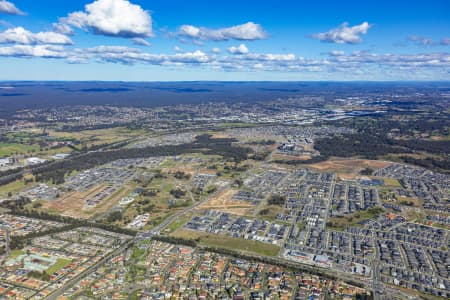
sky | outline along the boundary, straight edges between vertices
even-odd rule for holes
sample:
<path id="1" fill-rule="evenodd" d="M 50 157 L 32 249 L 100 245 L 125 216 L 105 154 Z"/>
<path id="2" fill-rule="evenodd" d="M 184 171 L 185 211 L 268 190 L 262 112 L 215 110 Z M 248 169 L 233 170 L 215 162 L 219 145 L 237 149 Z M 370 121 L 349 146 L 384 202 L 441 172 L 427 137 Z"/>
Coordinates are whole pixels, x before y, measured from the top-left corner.
<path id="1" fill-rule="evenodd" d="M 151 0 L 38 0 L 0 0 L 0 80 L 81 80 L 124 81 L 193 81 L 197 80 L 256 81 L 355 81 L 399 81 L 403 80 L 450 81 L 450 0 L 370 1 L 309 1 L 229 0 L 225 1 Z"/>

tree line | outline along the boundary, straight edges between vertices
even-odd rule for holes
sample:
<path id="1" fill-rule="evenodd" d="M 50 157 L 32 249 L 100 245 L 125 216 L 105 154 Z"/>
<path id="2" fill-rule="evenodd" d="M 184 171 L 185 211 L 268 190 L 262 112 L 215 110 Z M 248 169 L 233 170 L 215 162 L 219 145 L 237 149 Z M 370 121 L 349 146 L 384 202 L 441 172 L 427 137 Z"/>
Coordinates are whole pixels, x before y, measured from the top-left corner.
<path id="1" fill-rule="evenodd" d="M 22 216 L 32 218 L 58 222 L 67 224 L 71 226 L 82 227 L 90 227 L 97 228 L 112 232 L 133 236 L 137 235 L 137 231 L 131 229 L 125 228 L 120 227 L 113 224 L 109 224 L 89 221 L 88 220 L 72 218 L 73 217 L 59 215 L 51 214 L 45 212 L 30 210 L 31 211 L 21 210 L 12 210 L 10 213 L 14 215 Z"/>
<path id="2" fill-rule="evenodd" d="M 65 175 L 69 174 L 73 171 L 79 171 L 88 169 L 120 159 L 141 158 L 161 156 L 174 156 L 186 153 L 200 152 L 204 154 L 209 154 L 220 155 L 230 161 L 239 162 L 246 159 L 252 151 L 250 148 L 239 147 L 231 144 L 237 140 L 224 138 L 214 139 L 209 135 L 202 135 L 197 137 L 195 142 L 181 145 L 173 145 L 138 148 L 125 148 L 110 150 L 99 152 L 89 152 L 80 156 L 76 156 L 49 164 L 43 165 L 32 169 L 32 173 L 35 177 L 36 181 L 43 182 L 51 181 L 57 184 L 64 182 Z"/>

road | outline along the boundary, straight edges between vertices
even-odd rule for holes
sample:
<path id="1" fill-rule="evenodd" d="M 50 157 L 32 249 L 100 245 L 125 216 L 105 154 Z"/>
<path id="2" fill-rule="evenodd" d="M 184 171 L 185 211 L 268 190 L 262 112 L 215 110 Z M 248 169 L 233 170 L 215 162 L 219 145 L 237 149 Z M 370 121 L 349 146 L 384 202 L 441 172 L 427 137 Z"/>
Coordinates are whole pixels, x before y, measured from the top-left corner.
<path id="1" fill-rule="evenodd" d="M 197 208 L 203 204 L 209 201 L 211 197 L 212 197 L 223 191 L 226 187 L 220 187 L 212 194 L 207 197 L 202 201 L 197 202 L 193 205 L 182 210 L 176 213 L 169 217 L 160 224 L 148 231 L 139 235 L 146 238 L 151 236 L 160 234 L 161 230 L 162 230 L 167 226 L 172 223 L 175 219 L 188 212 Z"/>
<path id="2" fill-rule="evenodd" d="M 85 270 L 71 279 L 62 286 L 45 298 L 51 300 L 55 300 L 65 292 L 79 281 L 88 276 L 99 268 L 112 258 L 116 256 L 125 251 L 128 247 L 132 245 L 135 239 L 131 239 L 115 250 L 100 260 L 95 264 Z"/>
<path id="3" fill-rule="evenodd" d="M 79 281 L 84 278 L 88 276 L 99 268 L 112 258 L 118 255 L 124 251 L 132 244 L 136 241 L 132 239 L 125 243 L 119 248 L 114 251 L 103 258 L 98 262 L 81 273 L 71 279 L 61 287 L 47 297 L 46 299 L 51 300 L 55 300 Z M 151 230 L 139 235 L 146 238 L 160 233 L 161 229 L 162 230 L 180 216 L 200 206 L 208 201 L 213 196 L 221 192 L 226 187 L 222 187 L 202 201 L 200 201 L 191 206 L 186 208 L 183 210 L 176 213 L 168 218 L 163 222 Z"/>

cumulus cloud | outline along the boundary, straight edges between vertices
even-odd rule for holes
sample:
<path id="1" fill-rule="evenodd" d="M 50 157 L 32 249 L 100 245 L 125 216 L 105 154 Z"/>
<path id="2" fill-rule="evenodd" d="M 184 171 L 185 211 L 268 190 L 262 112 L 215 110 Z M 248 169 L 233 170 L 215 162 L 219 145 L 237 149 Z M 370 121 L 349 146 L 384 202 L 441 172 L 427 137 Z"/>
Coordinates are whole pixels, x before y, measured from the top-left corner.
<path id="1" fill-rule="evenodd" d="M 261 25 L 251 22 L 247 22 L 247 23 L 230 27 L 217 29 L 211 29 L 203 27 L 198 27 L 191 25 L 182 25 L 179 29 L 176 35 L 183 38 L 189 38 L 195 40 L 211 40 L 215 41 L 238 40 L 256 40 L 265 39 L 267 36 Z"/>
<path id="2" fill-rule="evenodd" d="M 185 68 L 190 67 L 228 71 L 269 71 L 292 72 L 320 72 L 324 74 L 339 73 L 346 76 L 358 76 L 383 73 L 386 78 L 391 78 L 394 73 L 397 79 L 407 75 L 409 79 L 419 78 L 423 79 L 427 76 L 447 75 L 450 68 L 450 53 L 428 53 L 410 54 L 374 53 L 367 51 L 355 51 L 347 54 L 342 51 L 332 51 L 325 57 L 319 59 L 301 57 L 291 53 L 257 53 L 227 54 L 221 55 L 210 51 L 206 52 L 200 50 L 185 52 L 181 49 L 177 49 L 176 53 L 172 54 L 161 53 L 157 54 L 146 51 L 142 48 L 138 48 L 123 46 L 101 46 L 90 48 L 74 48 L 61 45 L 14 45 L 6 47 L 0 47 L 0 56 L 5 56 L 29 58 L 36 57 L 42 58 L 63 59 L 68 63 L 87 63 L 91 62 L 114 63 L 129 65 L 142 64 Z"/>
<path id="3" fill-rule="evenodd" d="M 240 44 L 238 47 L 234 46 L 228 48 L 227 51 L 232 54 L 246 54 L 250 52 L 245 44 Z"/>
<path id="4" fill-rule="evenodd" d="M 14 3 L 4 0 L 0 0 L 0 13 L 15 15 L 24 15 L 26 14 L 16 7 Z"/>
<path id="5" fill-rule="evenodd" d="M 249 71 L 253 70 L 274 71 L 294 72 L 299 71 L 313 72 L 323 70 L 326 63 L 322 60 L 307 59 L 302 57 L 297 57 L 293 54 L 283 54 L 261 53 L 250 53 L 241 55 L 222 57 L 217 59 L 217 66 L 223 69 L 232 71 L 237 70 Z"/>
<path id="6" fill-rule="evenodd" d="M 294 54 L 258 53 L 250 53 L 239 55 L 222 56 L 210 55 L 200 50 L 189 52 L 182 52 L 174 54 L 155 54 L 144 52 L 139 49 L 124 47 L 101 46 L 94 48 L 79 50 L 77 55 L 73 54 L 69 57 L 89 58 L 97 61 L 127 64 L 135 64 L 139 63 L 166 66 L 186 66 L 186 65 L 226 70 L 250 71 L 255 69 L 269 71 L 299 72 L 303 71 L 307 72 L 330 71 L 356 72 L 362 68 L 371 69 L 386 68 L 390 70 L 421 70 L 432 69 L 437 70 L 450 68 L 450 54 L 444 53 L 418 54 L 403 55 L 397 54 L 375 54 L 365 51 L 356 51 L 347 55 L 332 56 L 331 53 L 327 59 L 317 59 L 298 57 Z"/>
<path id="7" fill-rule="evenodd" d="M 65 35 L 59 33 L 53 32 L 45 32 L 33 33 L 27 30 L 22 27 L 16 27 L 0 32 L 0 44 L 22 44 L 26 45 L 41 44 L 53 44 L 68 45 L 73 44 L 71 39 Z"/>
<path id="8" fill-rule="evenodd" d="M 328 53 L 332 56 L 341 56 L 345 55 L 345 52 L 340 50 L 332 50 L 332 51 Z"/>
<path id="9" fill-rule="evenodd" d="M 147 46 L 151 46 L 151 44 L 146 40 L 142 38 L 133 38 L 132 40 L 135 45 Z"/>
<path id="10" fill-rule="evenodd" d="M 197 51 L 191 52 L 178 53 L 171 56 L 165 56 L 165 59 L 171 62 L 186 63 L 206 63 L 211 61 L 211 57 L 204 52 L 200 50 L 195 50 Z"/>
<path id="11" fill-rule="evenodd" d="M 8 47 L 0 47 L 0 56 L 19 57 L 30 58 L 34 57 L 47 58 L 64 58 L 68 55 L 65 50 L 64 46 L 46 45 L 38 45 L 34 46 L 28 45 L 15 45 Z"/>
<path id="12" fill-rule="evenodd" d="M 140 53 L 141 51 L 140 49 L 123 46 L 99 46 L 95 47 L 91 47 L 84 50 L 90 53 L 100 53 L 98 54 L 107 53 L 126 53 L 131 52 L 136 53 Z"/>
<path id="13" fill-rule="evenodd" d="M 74 33 L 73 29 L 68 25 L 63 23 L 53 23 L 52 26 L 53 26 L 53 30 L 58 33 L 66 35 L 73 35 Z"/>
<path id="14" fill-rule="evenodd" d="M 245 59 L 252 60 L 257 60 L 261 62 L 266 61 L 273 61 L 280 62 L 285 61 L 283 62 L 290 61 L 294 61 L 298 58 L 293 54 L 272 54 L 268 53 L 270 54 L 250 54 L 245 57 Z"/>
<path id="15" fill-rule="evenodd" d="M 221 51 L 221 49 L 217 47 L 215 47 L 211 49 L 211 52 L 217 54 L 219 54 Z"/>
<path id="16" fill-rule="evenodd" d="M 79 11 L 69 14 L 67 18 L 62 18 L 59 22 L 79 28 L 92 31 L 95 34 L 131 38 L 144 38 L 152 36 L 152 19 L 148 11 L 143 10 L 139 5 L 133 4 L 127 0 L 97 0 L 85 6 L 85 11 Z"/>
<path id="17" fill-rule="evenodd" d="M 351 67 L 357 67 L 363 65 L 388 66 L 392 68 L 408 69 L 427 68 L 446 68 L 450 67 L 450 54 L 446 53 L 433 53 L 411 54 L 392 54 L 388 53 L 384 54 L 377 54 L 366 51 L 356 51 L 348 55 L 339 56 L 330 58 L 330 61 L 337 66 L 350 68 Z"/>
<path id="18" fill-rule="evenodd" d="M 322 33 L 313 34 L 312 37 L 319 40 L 323 42 L 343 44 L 359 44 L 362 40 L 361 35 L 365 35 L 372 26 L 367 22 L 363 22 L 362 24 L 349 27 L 347 22 L 344 22 L 338 27 Z"/>
<path id="19" fill-rule="evenodd" d="M 141 49 L 121 46 L 100 46 L 86 49 L 76 49 L 70 53 L 69 58 L 73 64 L 79 61 L 84 62 L 87 60 L 93 60 L 101 62 L 119 63 L 131 65 L 139 63 L 158 65 L 187 65 L 191 64 L 198 65 L 212 63 L 212 57 L 202 51 L 198 50 L 191 52 L 182 52 L 174 54 L 154 54 L 142 51 Z"/>

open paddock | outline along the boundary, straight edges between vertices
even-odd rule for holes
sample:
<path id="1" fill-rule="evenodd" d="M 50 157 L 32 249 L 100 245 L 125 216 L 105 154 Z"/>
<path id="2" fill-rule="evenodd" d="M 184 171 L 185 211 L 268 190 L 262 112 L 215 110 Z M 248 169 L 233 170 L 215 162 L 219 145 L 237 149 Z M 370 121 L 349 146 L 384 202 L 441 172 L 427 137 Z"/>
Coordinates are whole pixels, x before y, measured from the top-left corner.
<path id="1" fill-rule="evenodd" d="M 221 248 L 240 251 L 245 252 L 250 252 L 259 254 L 267 256 L 277 256 L 280 250 L 280 247 L 276 245 L 265 243 L 253 240 L 248 240 L 207 233 L 195 231 L 187 229 L 179 229 L 171 234 L 171 236 L 185 239 L 198 240 L 200 244 L 205 246 Z"/>
<path id="2" fill-rule="evenodd" d="M 233 199 L 233 196 L 239 191 L 235 189 L 228 189 L 219 193 L 213 197 L 208 201 L 199 207 L 201 209 L 211 209 L 230 213 L 240 215 L 247 215 L 254 210 L 255 206 L 247 201 Z"/>
<path id="3" fill-rule="evenodd" d="M 387 167 L 392 163 L 384 161 L 361 159 L 353 158 L 345 159 L 337 158 L 333 158 L 326 161 L 318 163 L 306 165 L 313 169 L 317 170 L 321 172 L 333 172 L 338 174 L 341 179 L 354 179 L 360 176 L 360 172 L 366 168 L 370 168 L 375 170 Z"/>

